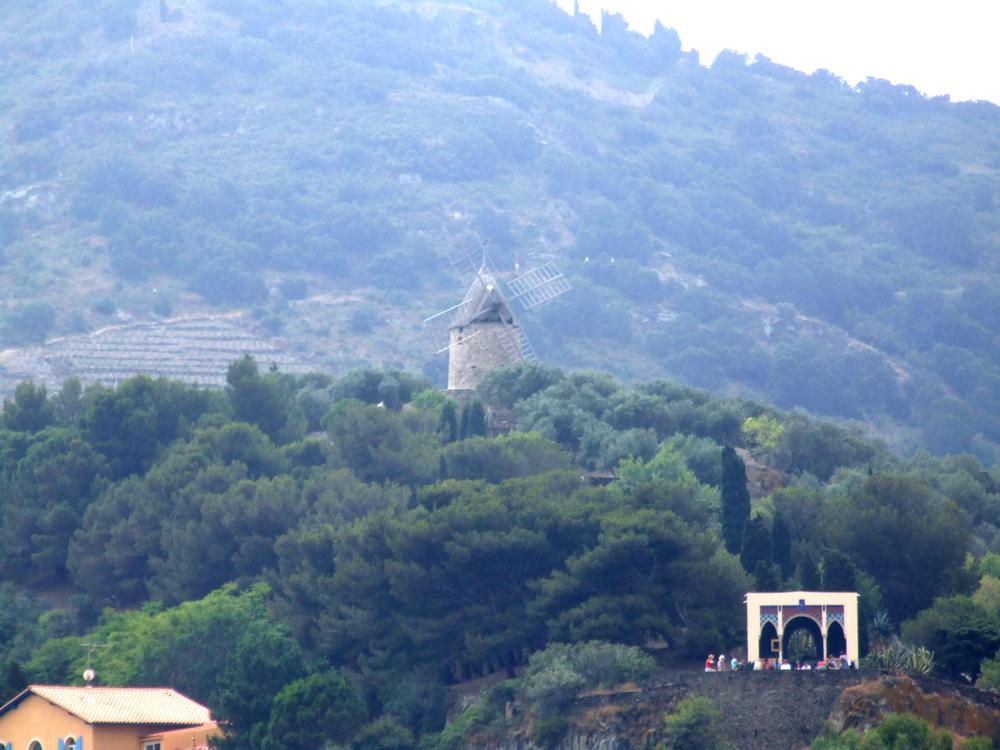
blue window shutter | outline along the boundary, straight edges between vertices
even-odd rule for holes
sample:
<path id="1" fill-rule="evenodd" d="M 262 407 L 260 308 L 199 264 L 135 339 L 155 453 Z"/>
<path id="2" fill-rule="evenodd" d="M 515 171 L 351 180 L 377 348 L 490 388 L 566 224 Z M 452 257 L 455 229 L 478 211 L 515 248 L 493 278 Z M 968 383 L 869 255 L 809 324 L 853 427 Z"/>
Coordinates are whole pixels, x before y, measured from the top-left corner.
<path id="1" fill-rule="evenodd" d="M 83 750 L 83 738 L 84 737 L 81 736 L 77 737 L 77 739 L 76 750 Z"/>
<path id="2" fill-rule="evenodd" d="M 59 738 L 58 743 L 58 750 L 65 750 L 65 741 L 63 738 Z"/>

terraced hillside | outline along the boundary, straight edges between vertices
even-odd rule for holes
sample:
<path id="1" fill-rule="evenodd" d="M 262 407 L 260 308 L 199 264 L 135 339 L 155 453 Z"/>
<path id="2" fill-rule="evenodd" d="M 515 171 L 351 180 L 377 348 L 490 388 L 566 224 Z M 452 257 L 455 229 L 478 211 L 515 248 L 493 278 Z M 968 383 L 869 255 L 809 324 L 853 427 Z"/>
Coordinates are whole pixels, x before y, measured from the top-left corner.
<path id="1" fill-rule="evenodd" d="M 260 338 L 239 317 L 206 316 L 165 320 L 160 322 L 127 324 L 106 327 L 91 334 L 58 338 L 38 347 L 0 352 L 0 395 L 9 396 L 17 382 L 28 378 L 46 386 L 54 393 L 68 377 L 77 376 L 84 386 L 100 382 L 107 385 L 115 385 L 137 374 L 168 378 L 214 388 L 225 386 L 227 366 L 246 353 L 253 356 L 262 368 L 271 367 L 287 373 L 297 374 L 309 371 L 309 366 L 272 343 Z"/>

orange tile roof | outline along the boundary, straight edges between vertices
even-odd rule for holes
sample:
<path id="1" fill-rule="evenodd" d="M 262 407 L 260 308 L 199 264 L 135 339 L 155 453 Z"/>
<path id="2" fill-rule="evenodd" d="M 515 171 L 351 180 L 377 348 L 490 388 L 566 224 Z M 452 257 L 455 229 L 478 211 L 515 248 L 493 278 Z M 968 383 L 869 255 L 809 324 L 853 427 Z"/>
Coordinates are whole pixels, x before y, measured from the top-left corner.
<path id="1" fill-rule="evenodd" d="M 201 725 L 211 721 L 209 709 L 169 688 L 95 687 L 82 687 L 31 685 L 21 694 L 0 709 L 0 715 L 32 693 L 63 709 L 90 724 L 116 724 Z"/>

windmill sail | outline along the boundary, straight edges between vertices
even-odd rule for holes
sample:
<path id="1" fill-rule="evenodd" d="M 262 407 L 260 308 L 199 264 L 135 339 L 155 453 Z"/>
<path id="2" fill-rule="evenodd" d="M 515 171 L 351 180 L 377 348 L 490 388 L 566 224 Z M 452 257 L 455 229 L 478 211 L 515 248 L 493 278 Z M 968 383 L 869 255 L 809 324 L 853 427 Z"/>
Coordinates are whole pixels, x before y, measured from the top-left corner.
<path id="1" fill-rule="evenodd" d="M 549 262 L 507 283 L 507 287 L 511 291 L 510 300 L 519 302 L 525 310 L 527 310 L 549 301 L 569 290 L 571 286 L 563 274 L 557 268 L 553 262 Z"/>

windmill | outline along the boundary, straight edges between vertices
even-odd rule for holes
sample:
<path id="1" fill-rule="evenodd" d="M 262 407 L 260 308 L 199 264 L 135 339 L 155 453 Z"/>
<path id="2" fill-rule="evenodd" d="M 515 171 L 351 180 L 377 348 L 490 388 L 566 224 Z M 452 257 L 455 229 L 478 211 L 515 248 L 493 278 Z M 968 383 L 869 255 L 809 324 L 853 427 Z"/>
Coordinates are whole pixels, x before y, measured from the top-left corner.
<path id="1" fill-rule="evenodd" d="M 424 320 L 436 331 L 438 343 L 437 353 L 449 352 L 448 390 L 473 390 L 490 371 L 524 361 L 533 361 L 537 357 L 515 313 L 515 307 L 524 312 L 548 302 L 569 290 L 572 286 L 551 260 L 505 283 L 501 281 L 489 256 L 486 242 L 481 242 L 481 261 L 477 263 L 474 255 L 464 246 L 451 253 L 451 264 L 467 289 L 462 301 Z"/>

